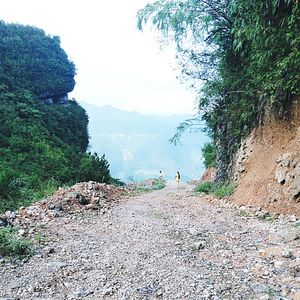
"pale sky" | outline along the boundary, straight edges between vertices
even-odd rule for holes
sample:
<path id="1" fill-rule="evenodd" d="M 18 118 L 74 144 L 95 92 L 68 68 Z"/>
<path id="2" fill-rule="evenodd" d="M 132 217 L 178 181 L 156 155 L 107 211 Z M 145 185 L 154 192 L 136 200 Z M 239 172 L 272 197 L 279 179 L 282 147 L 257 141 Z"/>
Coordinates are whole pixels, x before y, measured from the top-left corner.
<path id="1" fill-rule="evenodd" d="M 44 29 L 46 33 L 61 36 L 62 46 L 76 66 L 77 72 L 75 90 L 69 95 L 79 101 L 83 101 L 100 106 L 109 105 L 122 109 L 131 111 L 135 110 L 146 114 L 153 113 L 165 114 L 182 113 L 195 113 L 195 95 L 179 82 L 176 78 L 177 73 L 175 69 L 176 65 L 174 54 L 171 49 L 160 52 L 159 44 L 155 39 L 154 33 L 149 30 L 143 33 L 136 30 L 136 14 L 138 10 L 152 0 L 117 0 L 113 1 L 105 0 L 41 0 L 1 0 L 0 19 L 9 22 L 32 25 Z"/>

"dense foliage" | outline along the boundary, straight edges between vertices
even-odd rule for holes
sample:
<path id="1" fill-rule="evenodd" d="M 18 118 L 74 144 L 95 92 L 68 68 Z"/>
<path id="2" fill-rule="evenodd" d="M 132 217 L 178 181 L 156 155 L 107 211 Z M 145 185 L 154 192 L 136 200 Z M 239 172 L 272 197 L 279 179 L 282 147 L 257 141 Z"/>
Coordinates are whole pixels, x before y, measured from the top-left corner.
<path id="1" fill-rule="evenodd" d="M 26 26 L 6 24 L 2 22 L 0 26 L 0 62 L 0 189 L 0 211 L 7 209 L 14 209 L 21 205 L 25 205 L 52 192 L 60 186 L 81 181 L 95 180 L 101 182 L 106 182 L 110 181 L 109 166 L 104 156 L 100 158 L 96 154 L 86 153 L 88 145 L 88 117 L 84 109 L 75 101 L 68 101 L 68 105 L 45 105 L 38 99 L 42 95 L 57 95 L 66 93 L 74 87 L 74 65 L 68 59 L 65 53 L 60 47 L 58 38 L 47 36 L 42 30 Z"/>
<path id="2" fill-rule="evenodd" d="M 204 164 L 206 168 L 215 168 L 216 166 L 216 149 L 214 144 L 212 143 L 205 143 L 202 149 L 202 156 L 204 160 Z"/>
<path id="3" fill-rule="evenodd" d="M 60 46 L 60 40 L 58 36 L 47 36 L 43 30 L 34 27 L 15 24 L 7 24 L 0 20 L 0 87 L 2 91 L 11 92 L 21 89 L 26 90 L 39 97 L 58 95 L 63 95 L 73 90 L 75 83 L 74 79 L 75 71 L 75 67 L 73 63 L 69 61 L 66 53 Z"/>
<path id="4" fill-rule="evenodd" d="M 160 0 L 146 6 L 138 14 L 138 27 L 142 30 L 143 24 L 151 20 L 155 27 L 162 32 L 166 39 L 175 41 L 177 46 L 177 58 L 182 71 L 181 79 L 190 81 L 190 85 L 198 91 L 200 120 L 205 120 L 209 131 L 217 148 L 218 180 L 227 180 L 230 161 L 242 138 L 248 135 L 251 129 L 259 123 L 267 110 L 281 117 L 287 117 L 295 95 L 300 94 L 300 6 L 297 0 L 269 0 L 265 1 L 255 0 L 251 1 L 241 0 Z"/>

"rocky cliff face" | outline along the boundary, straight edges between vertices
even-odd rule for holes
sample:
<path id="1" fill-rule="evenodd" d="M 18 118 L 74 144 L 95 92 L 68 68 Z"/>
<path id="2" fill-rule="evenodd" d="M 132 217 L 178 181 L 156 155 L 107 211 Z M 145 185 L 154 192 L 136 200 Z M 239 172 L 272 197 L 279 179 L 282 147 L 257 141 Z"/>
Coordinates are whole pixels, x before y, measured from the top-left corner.
<path id="1" fill-rule="evenodd" d="M 233 165 L 232 174 L 232 178 L 237 184 L 236 192 L 233 196 L 233 200 L 240 203 L 250 205 L 259 206 L 271 211 L 294 214 L 300 216 L 300 115 L 300 99 L 297 100 L 292 109 L 292 114 L 289 120 L 277 120 L 273 118 L 266 119 L 264 125 L 254 130 L 251 134 L 242 144 L 236 155 Z"/>
<path id="2" fill-rule="evenodd" d="M 289 153 L 285 153 L 277 159 L 276 163 L 275 178 L 280 185 L 282 186 L 281 190 L 284 195 L 293 199 L 298 202 L 300 201 L 300 157 L 299 152 L 293 152 Z M 300 129 L 299 132 L 299 138 L 300 136 Z M 299 141 L 300 143 L 300 138 Z"/>
<path id="3" fill-rule="evenodd" d="M 45 104 L 56 104 L 67 105 L 69 100 L 68 98 L 68 94 L 58 95 L 54 95 L 50 93 L 44 93 L 44 94 L 40 96 L 40 101 Z"/>

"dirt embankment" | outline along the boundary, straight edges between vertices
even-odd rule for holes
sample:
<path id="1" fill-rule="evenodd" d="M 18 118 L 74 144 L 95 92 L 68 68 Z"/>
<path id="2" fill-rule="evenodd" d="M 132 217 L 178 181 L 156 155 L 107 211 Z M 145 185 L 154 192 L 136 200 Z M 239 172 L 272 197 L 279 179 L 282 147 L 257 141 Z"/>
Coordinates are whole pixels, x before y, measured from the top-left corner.
<path id="1" fill-rule="evenodd" d="M 300 111 L 300 99 L 296 102 L 291 118 L 285 121 L 272 119 L 265 122 L 263 126 L 256 129 L 251 134 L 243 143 L 236 157 L 234 172 L 234 178 L 238 186 L 232 198 L 235 202 L 248 205 L 258 206 L 273 212 L 293 214 L 300 217 Z"/>

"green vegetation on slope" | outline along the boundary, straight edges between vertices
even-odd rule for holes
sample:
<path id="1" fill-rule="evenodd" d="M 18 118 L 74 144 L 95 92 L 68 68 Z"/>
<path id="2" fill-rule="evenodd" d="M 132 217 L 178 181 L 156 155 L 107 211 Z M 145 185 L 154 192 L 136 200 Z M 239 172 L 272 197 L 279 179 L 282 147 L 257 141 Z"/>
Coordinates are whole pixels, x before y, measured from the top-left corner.
<path id="1" fill-rule="evenodd" d="M 145 6 L 138 14 L 138 26 L 141 30 L 144 24 L 150 21 L 163 35 L 167 41 L 175 41 L 177 46 L 177 57 L 182 73 L 181 79 L 189 81 L 191 85 L 198 93 L 200 120 L 205 120 L 216 147 L 217 171 L 218 182 L 227 180 L 230 170 L 228 166 L 233 155 L 240 144 L 241 139 L 248 135 L 253 127 L 258 125 L 266 111 L 270 111 L 277 117 L 287 117 L 296 94 L 300 94 L 300 6 L 297 0 L 284 0 L 250 1 L 244 0 L 160 0 Z"/>
<path id="2" fill-rule="evenodd" d="M 34 27 L 15 24 L 7 24 L 0 20 L 0 56 L 1 60 L 0 69 L 0 85 L 1 89 L 10 92 L 15 92 L 21 89 L 26 90 L 36 96 L 41 97 L 50 95 L 63 95 L 73 90 L 75 83 L 74 79 L 75 71 L 75 66 L 68 58 L 66 53 L 60 46 L 60 40 L 58 36 L 47 36 L 43 30 Z"/>
<path id="3" fill-rule="evenodd" d="M 17 236 L 14 231 L 11 227 L 8 227 L 4 228 L 0 228 L 0 256 L 12 256 L 23 257 L 28 256 L 32 254 L 32 244 L 27 240 L 23 238 L 17 237 Z"/>
<path id="4" fill-rule="evenodd" d="M 208 168 L 215 168 L 216 166 L 216 148 L 214 144 L 212 143 L 205 143 L 202 149 L 201 149 L 204 162 L 205 167 Z"/>
<path id="5" fill-rule="evenodd" d="M 224 184 L 209 182 L 205 182 L 197 185 L 194 190 L 196 193 L 200 193 L 211 194 L 219 198 L 224 198 L 222 197 L 228 196 L 232 194 L 234 190 L 234 185 L 230 183 L 231 184 Z"/>
<path id="6" fill-rule="evenodd" d="M 111 178 L 109 172 L 109 165 L 104 156 L 100 157 L 96 154 L 86 153 L 88 145 L 88 117 L 84 109 L 75 101 L 68 101 L 68 105 L 45 105 L 39 99 L 44 96 L 53 97 L 64 95 L 73 89 L 75 70 L 74 64 L 68 60 L 66 53 L 60 47 L 59 38 L 48 36 L 41 30 L 33 27 L 10 24 L 0 23 L 0 149 L 0 212 L 9 209 L 15 209 L 22 205 L 26 205 L 51 193 L 60 186 L 77 182 L 92 180 L 102 182 L 108 182 Z"/>

